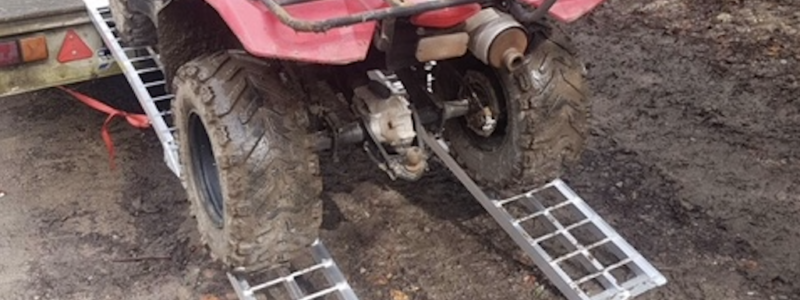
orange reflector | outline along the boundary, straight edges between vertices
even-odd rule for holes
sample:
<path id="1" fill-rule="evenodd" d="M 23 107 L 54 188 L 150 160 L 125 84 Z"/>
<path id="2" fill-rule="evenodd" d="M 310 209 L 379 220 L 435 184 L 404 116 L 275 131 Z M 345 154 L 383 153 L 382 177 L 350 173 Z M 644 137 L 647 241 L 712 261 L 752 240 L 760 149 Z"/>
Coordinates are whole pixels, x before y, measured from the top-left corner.
<path id="1" fill-rule="evenodd" d="M 80 37 L 74 30 L 70 29 L 65 36 L 65 38 L 58 56 L 58 62 L 63 63 L 90 58 L 93 56 L 93 51 L 89 47 Z"/>
<path id="2" fill-rule="evenodd" d="M 45 36 L 36 36 L 34 37 L 24 38 L 19 40 L 19 44 L 21 49 L 22 54 L 22 58 L 24 62 L 30 62 L 35 61 L 44 60 L 48 58 L 48 50 L 46 41 Z"/>

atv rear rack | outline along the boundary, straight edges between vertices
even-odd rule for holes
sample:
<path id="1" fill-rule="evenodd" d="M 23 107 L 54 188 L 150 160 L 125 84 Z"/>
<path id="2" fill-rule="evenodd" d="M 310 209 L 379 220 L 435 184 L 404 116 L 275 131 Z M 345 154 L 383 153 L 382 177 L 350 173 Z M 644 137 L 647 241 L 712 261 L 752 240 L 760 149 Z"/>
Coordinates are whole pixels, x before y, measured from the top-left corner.
<path id="1" fill-rule="evenodd" d="M 407 4 L 405 0 L 384 0 L 390 7 L 373 10 L 369 10 L 355 14 L 318 21 L 312 21 L 300 19 L 293 16 L 286 10 L 285 6 L 311 3 L 326 0 L 260 0 L 264 5 L 285 25 L 297 31 L 312 32 L 324 32 L 333 28 L 386 19 L 407 17 L 435 10 L 469 4 L 490 2 L 486 0 L 428 0 L 415 4 Z M 527 11 L 515 0 L 511 0 L 512 14 L 522 21 L 529 22 L 544 16 L 557 0 L 547 0 L 534 11 Z"/>

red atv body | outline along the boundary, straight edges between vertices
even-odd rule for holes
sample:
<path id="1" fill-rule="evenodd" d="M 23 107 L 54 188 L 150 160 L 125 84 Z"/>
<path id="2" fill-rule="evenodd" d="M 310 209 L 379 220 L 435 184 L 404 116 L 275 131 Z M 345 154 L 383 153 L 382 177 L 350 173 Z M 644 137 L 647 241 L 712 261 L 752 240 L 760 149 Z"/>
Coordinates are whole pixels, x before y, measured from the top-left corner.
<path id="1" fill-rule="evenodd" d="M 376 27 L 376 21 L 354 24 L 353 26 L 333 28 L 324 32 L 306 32 L 298 31 L 283 22 L 261 1 L 205 0 L 214 7 L 250 53 L 257 56 L 286 59 L 328 64 L 345 64 L 364 60 L 369 49 Z M 293 1 L 297 4 L 285 5 L 286 18 L 311 22 L 335 19 L 382 10 L 389 10 L 390 4 L 381 0 L 312 0 L 310 1 Z M 424 12 L 412 18 L 413 22 L 421 27 L 444 28 L 454 26 L 472 16 L 480 10 L 480 6 L 474 3 Z M 556 19 L 563 22 L 573 22 L 606 0 L 559 0 L 550 8 L 549 13 Z M 536 7 L 540 6 L 546 0 L 522 0 Z M 427 0 L 411 0 L 415 6 Z M 446 2 L 442 0 L 433 0 L 430 2 Z M 276 0 L 265 0 L 276 4 Z"/>

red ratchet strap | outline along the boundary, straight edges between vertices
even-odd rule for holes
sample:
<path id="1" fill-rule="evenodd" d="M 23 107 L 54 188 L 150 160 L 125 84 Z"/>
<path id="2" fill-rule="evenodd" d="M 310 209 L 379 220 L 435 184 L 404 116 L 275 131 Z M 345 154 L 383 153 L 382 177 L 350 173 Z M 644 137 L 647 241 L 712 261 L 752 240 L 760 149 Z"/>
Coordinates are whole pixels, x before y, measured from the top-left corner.
<path id="1" fill-rule="evenodd" d="M 81 93 L 62 87 L 58 87 L 93 109 L 109 114 L 102 127 L 101 134 L 109 153 L 110 166 L 113 171 L 115 167 L 114 159 L 115 155 L 115 151 L 111 137 L 108 131 L 108 127 L 112 119 L 117 116 L 121 116 L 125 118 L 129 124 L 137 128 L 145 129 L 150 126 L 149 120 L 146 115 L 130 113 L 113 108 L 99 101 Z"/>

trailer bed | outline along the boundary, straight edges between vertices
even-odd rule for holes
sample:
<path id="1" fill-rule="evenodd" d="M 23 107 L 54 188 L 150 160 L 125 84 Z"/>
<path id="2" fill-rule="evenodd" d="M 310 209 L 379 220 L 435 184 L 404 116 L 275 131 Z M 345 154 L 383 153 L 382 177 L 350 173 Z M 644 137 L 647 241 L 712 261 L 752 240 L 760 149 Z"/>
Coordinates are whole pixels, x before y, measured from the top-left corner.
<path id="1" fill-rule="evenodd" d="M 79 0 L 28 0 L 24 1 L 6 0 L 2 0 L 2 4 L 0 4 L 0 23 L 16 21 L 26 19 L 60 15 L 75 12 L 81 12 L 85 10 L 85 5 L 83 1 Z"/>

